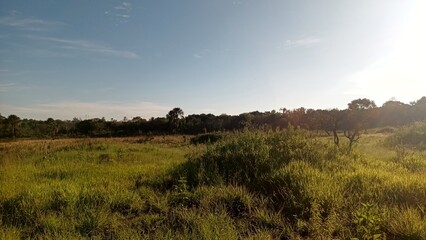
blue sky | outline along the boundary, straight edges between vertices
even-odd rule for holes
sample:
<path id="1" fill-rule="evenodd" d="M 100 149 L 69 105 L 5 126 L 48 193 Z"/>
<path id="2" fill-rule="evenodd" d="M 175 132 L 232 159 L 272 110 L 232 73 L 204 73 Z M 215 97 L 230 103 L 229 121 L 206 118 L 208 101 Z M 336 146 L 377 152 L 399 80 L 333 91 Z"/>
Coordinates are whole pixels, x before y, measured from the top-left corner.
<path id="1" fill-rule="evenodd" d="M 0 0 L 0 112 L 4 117 L 12 113 L 25 118 L 45 119 L 51 117 L 63 119 L 104 117 L 119 119 L 140 116 L 145 118 L 163 116 L 174 107 L 181 107 L 186 113 L 238 114 L 244 112 L 278 110 L 282 108 L 346 108 L 347 103 L 356 98 L 365 97 L 375 100 L 379 105 L 392 98 L 408 103 L 426 94 L 426 13 L 426 0 L 360 0 L 356 1 L 342 0 L 292 0 L 212 0 L 172 1 L 58 0 L 25 1 L 19 0 Z"/>

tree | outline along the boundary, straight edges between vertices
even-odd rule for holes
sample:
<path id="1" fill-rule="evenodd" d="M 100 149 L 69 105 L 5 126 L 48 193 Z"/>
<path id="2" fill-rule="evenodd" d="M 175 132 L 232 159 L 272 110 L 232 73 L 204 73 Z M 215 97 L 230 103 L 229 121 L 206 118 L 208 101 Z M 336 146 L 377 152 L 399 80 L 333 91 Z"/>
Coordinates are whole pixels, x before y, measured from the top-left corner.
<path id="1" fill-rule="evenodd" d="M 58 131 L 58 127 L 59 127 L 57 120 L 56 122 L 53 118 L 49 118 L 46 120 L 46 124 L 48 128 L 49 134 L 52 138 L 55 137 Z"/>
<path id="2" fill-rule="evenodd" d="M 328 135 L 331 135 L 330 132 L 333 134 L 333 140 L 336 146 L 339 146 L 340 142 L 338 132 L 341 127 L 344 116 L 344 112 L 337 109 L 333 109 L 329 111 L 324 112 L 326 113 L 325 114 L 321 120 L 322 120 L 322 124 L 323 130 L 325 130 Z"/>
<path id="3" fill-rule="evenodd" d="M 349 153 L 352 149 L 353 145 L 354 144 L 360 139 L 361 131 L 361 130 L 365 128 L 364 116 L 360 110 L 351 111 L 350 109 L 344 111 L 344 117 L 345 117 L 342 125 L 342 129 L 345 137 L 349 140 L 348 151 Z"/>
<path id="4" fill-rule="evenodd" d="M 3 137 L 7 135 L 6 132 L 6 127 L 7 123 L 6 122 L 6 118 L 0 114 L 0 137 Z"/>
<path id="5" fill-rule="evenodd" d="M 412 120 L 418 121 L 426 118 L 426 97 L 422 97 L 422 98 L 415 102 L 414 103 L 411 109 Z"/>
<path id="6" fill-rule="evenodd" d="M 402 102 L 394 100 L 390 100 L 386 102 L 385 102 L 381 108 L 380 111 L 380 124 L 383 125 L 391 125 L 395 126 L 396 125 L 401 125 L 411 121 L 409 111 L 411 107 L 411 106 Z"/>
<path id="7" fill-rule="evenodd" d="M 358 110 L 369 109 L 376 108 L 377 107 L 374 101 L 370 100 L 371 99 L 363 98 L 364 99 L 359 98 L 359 99 L 354 100 L 349 103 L 348 105 L 348 109 L 351 110 Z"/>
<path id="8" fill-rule="evenodd" d="M 362 98 L 351 101 L 348 105 L 348 109 L 344 111 L 344 120 L 342 125 L 342 129 L 345 137 L 349 140 L 348 151 L 352 151 L 351 150 L 353 146 L 360 138 L 362 130 L 367 128 L 370 125 L 374 115 L 371 114 L 377 106 L 376 106 L 375 102 L 369 99 L 365 98 L 361 99 Z"/>
<path id="9" fill-rule="evenodd" d="M 167 117 L 169 123 L 169 127 L 172 132 L 176 132 L 180 126 L 181 124 L 181 120 L 183 119 L 184 113 L 182 109 L 177 107 L 175 107 L 166 115 L 166 119 Z"/>
<path id="10" fill-rule="evenodd" d="M 21 120 L 18 116 L 11 114 L 13 115 L 9 115 L 8 119 L 7 117 L 7 122 L 11 129 L 11 133 L 13 138 L 17 137 L 16 136 L 16 132 L 19 125 L 21 121 Z"/>
<path id="11" fill-rule="evenodd" d="M 296 127 L 307 128 L 306 121 L 307 120 L 306 117 L 307 111 L 305 108 L 301 107 L 290 111 L 287 111 L 287 116 L 286 116 L 288 120 L 291 125 Z"/>

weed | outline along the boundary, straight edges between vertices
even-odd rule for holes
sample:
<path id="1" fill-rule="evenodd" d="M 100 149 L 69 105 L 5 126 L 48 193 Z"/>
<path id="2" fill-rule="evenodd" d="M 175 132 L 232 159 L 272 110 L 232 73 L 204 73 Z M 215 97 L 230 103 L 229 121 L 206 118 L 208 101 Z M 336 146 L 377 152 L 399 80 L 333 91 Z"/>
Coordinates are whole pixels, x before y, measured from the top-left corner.
<path id="1" fill-rule="evenodd" d="M 353 221 L 356 227 L 356 232 L 358 237 L 351 239 L 356 240 L 360 239 L 363 240 L 376 240 L 385 239 L 385 236 L 380 227 L 382 223 L 382 219 L 381 214 L 377 205 L 370 203 L 361 203 L 360 207 L 354 214 L 354 219 Z"/>
<path id="2" fill-rule="evenodd" d="M 189 191 L 189 190 L 186 179 L 182 178 L 178 180 L 178 184 L 174 186 L 174 188 L 171 195 L 170 194 L 169 204 L 173 207 L 190 207 L 197 206 L 199 205 L 199 201 L 193 193 Z"/>

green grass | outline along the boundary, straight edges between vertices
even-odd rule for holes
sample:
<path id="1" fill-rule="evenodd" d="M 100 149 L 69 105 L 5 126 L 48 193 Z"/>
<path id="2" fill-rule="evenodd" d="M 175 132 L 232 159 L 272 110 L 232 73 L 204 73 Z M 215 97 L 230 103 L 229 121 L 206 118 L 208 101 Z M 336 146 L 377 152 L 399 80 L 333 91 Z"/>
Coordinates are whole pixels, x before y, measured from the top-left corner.
<path id="1" fill-rule="evenodd" d="M 386 143 L 393 133 L 384 132 L 364 134 L 352 152 L 336 148 L 328 138 L 318 137 L 312 133 L 292 129 L 282 132 L 247 131 L 228 135 L 216 143 L 192 145 L 188 136 L 157 137 L 148 139 L 129 138 L 117 139 L 81 139 L 22 141 L 0 143 L 0 239 L 253 239 L 373 239 L 426 239 L 426 155 L 421 150 L 402 146 L 396 150 Z"/>

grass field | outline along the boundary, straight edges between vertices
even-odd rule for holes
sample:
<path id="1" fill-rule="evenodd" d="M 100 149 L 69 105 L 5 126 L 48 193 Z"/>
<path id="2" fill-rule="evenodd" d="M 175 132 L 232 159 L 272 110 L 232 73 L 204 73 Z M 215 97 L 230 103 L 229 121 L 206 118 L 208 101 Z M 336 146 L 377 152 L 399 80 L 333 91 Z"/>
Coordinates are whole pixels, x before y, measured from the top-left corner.
<path id="1" fill-rule="evenodd" d="M 0 239 L 229 239 L 426 239 L 426 152 L 402 146 L 390 147 L 385 143 L 390 133 L 374 133 L 364 134 L 352 152 L 336 148 L 327 137 L 314 137 L 311 133 L 295 130 L 279 132 L 245 132 L 229 134 L 216 144 L 191 145 L 188 136 L 171 136 L 148 138 L 25 140 L 0 143 Z"/>

